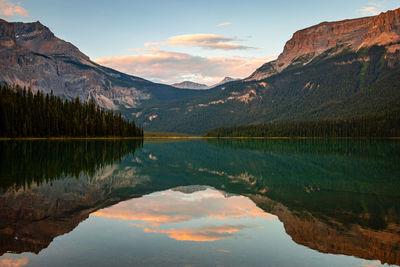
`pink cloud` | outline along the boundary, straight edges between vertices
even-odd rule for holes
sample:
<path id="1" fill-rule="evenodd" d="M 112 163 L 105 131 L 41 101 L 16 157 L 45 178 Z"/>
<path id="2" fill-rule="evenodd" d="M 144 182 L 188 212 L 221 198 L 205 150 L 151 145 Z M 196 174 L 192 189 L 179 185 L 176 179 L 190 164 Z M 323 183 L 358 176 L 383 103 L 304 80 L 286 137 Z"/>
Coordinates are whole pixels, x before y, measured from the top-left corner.
<path id="1" fill-rule="evenodd" d="M 155 49 L 145 51 L 139 55 L 131 55 L 127 56 L 103 58 L 95 60 L 99 64 L 107 66 L 129 74 L 141 77 L 158 82 L 168 83 L 169 84 L 185 80 L 189 80 L 209 84 L 213 84 L 219 82 L 223 77 L 228 76 L 242 78 L 249 76 L 252 72 L 263 64 L 276 58 L 275 56 L 267 57 L 242 57 L 238 56 L 208 57 L 196 56 L 185 53 L 164 51 Z"/>
<path id="2" fill-rule="evenodd" d="M 186 35 L 181 35 L 169 37 L 168 41 L 160 42 L 149 42 L 144 44 L 145 47 L 165 45 L 172 46 L 200 47 L 202 48 L 209 49 L 232 50 L 240 50 L 255 49 L 257 48 L 247 46 L 239 45 L 241 44 L 231 43 L 234 41 L 241 41 L 236 38 L 225 37 L 220 35 L 210 34 L 188 34 Z"/>
<path id="3" fill-rule="evenodd" d="M 368 5 L 358 10 L 363 16 L 373 16 L 378 15 L 381 11 L 382 7 L 382 3 L 376 2 L 370 2 Z"/>
<path id="4" fill-rule="evenodd" d="M 11 17 L 20 15 L 19 16 L 27 17 L 29 16 L 29 12 L 21 6 L 13 4 L 11 1 L 7 0 L 0 0 L 0 15 L 8 18 Z"/>
<path id="5" fill-rule="evenodd" d="M 376 6 L 368 6 L 366 7 L 365 7 L 361 9 L 360 10 L 361 14 L 365 16 L 371 15 L 375 15 L 379 14 L 379 12 Z"/>

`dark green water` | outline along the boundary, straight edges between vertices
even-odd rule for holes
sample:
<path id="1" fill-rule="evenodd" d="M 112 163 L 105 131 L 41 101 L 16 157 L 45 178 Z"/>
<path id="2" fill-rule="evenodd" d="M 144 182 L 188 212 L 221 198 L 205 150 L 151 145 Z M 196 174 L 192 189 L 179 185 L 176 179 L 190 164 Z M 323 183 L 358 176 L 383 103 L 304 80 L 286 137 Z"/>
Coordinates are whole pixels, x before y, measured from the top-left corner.
<path id="1" fill-rule="evenodd" d="M 0 142 L 0 266 L 378 266 L 384 264 L 400 265 L 400 142 L 385 140 L 374 141 L 358 140 L 204 140 L 192 141 L 143 142 L 133 141 L 36 141 Z"/>

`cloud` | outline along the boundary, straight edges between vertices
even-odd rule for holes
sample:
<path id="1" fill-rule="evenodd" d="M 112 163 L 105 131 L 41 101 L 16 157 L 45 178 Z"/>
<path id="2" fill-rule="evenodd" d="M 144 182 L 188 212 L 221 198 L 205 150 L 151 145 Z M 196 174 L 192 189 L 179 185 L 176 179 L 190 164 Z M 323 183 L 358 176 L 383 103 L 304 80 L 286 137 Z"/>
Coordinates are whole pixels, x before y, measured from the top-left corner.
<path id="1" fill-rule="evenodd" d="M 7 0 L 0 0 L 0 16 L 3 16 L 9 18 L 15 16 L 20 16 L 27 17 L 29 16 L 29 12 L 21 6 L 13 4 L 11 1 Z"/>
<path id="2" fill-rule="evenodd" d="M 359 10 L 363 16 L 378 15 L 381 11 L 379 9 L 380 5 L 376 3 L 372 3 L 372 2 L 367 5 L 369 6 L 364 7 Z"/>
<path id="3" fill-rule="evenodd" d="M 168 41 L 160 42 L 149 42 L 144 44 L 145 47 L 157 47 L 161 45 L 175 46 L 196 47 L 200 47 L 206 49 L 234 50 L 239 50 L 256 49 L 258 48 L 246 46 L 231 42 L 237 41 L 241 41 L 237 38 L 225 37 L 220 35 L 210 34 L 188 34 L 186 35 L 181 35 L 169 37 Z"/>
<path id="4" fill-rule="evenodd" d="M 219 27 L 227 26 L 233 24 L 230 22 L 224 22 L 217 25 Z"/>
<path id="5" fill-rule="evenodd" d="M 133 48 L 135 49 L 130 49 L 127 51 L 132 52 L 144 51 L 147 49 L 145 48 Z"/>
<path id="6" fill-rule="evenodd" d="M 239 78 L 243 78 L 248 76 L 255 70 L 263 64 L 271 60 L 276 58 L 276 56 L 266 57 L 243 57 L 237 56 L 209 57 L 195 56 L 190 54 L 177 52 L 172 52 L 155 49 L 145 51 L 139 55 L 133 55 L 116 57 L 102 58 L 94 61 L 100 64 L 107 66 L 129 74 L 145 78 L 153 81 L 171 84 L 176 82 L 180 82 L 184 80 L 189 80 L 209 84 L 214 84 L 220 81 L 223 77 L 228 76 Z"/>

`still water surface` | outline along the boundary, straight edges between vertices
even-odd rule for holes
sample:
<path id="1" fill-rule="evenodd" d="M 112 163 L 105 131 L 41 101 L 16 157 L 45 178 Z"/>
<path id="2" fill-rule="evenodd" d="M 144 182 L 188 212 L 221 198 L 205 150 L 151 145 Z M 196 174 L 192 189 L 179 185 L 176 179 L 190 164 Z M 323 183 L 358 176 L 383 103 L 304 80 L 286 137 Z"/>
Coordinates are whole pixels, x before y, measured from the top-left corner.
<path id="1" fill-rule="evenodd" d="M 400 265 L 400 141 L 312 140 L 287 140 L 283 141 L 257 140 L 198 140 L 196 141 L 140 142 L 134 141 L 38 141 L 0 142 L 0 266 L 365 266 Z"/>

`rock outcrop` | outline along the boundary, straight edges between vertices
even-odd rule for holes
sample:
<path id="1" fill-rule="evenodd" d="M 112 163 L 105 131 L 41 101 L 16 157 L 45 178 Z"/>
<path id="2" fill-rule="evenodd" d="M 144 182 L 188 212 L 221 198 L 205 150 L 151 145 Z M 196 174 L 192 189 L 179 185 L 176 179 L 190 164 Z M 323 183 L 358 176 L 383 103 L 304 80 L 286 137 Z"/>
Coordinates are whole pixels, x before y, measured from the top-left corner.
<path id="1" fill-rule="evenodd" d="M 261 80 L 278 73 L 293 65 L 305 65 L 321 54 L 329 50 L 332 54 L 341 52 L 343 49 L 358 50 L 364 47 L 370 47 L 374 45 L 383 45 L 388 46 L 389 51 L 400 49 L 398 44 L 400 41 L 400 9 L 396 9 L 376 16 L 335 22 L 324 22 L 317 25 L 296 32 L 290 40 L 286 44 L 283 51 L 280 55 L 277 60 L 264 64 L 249 77 L 245 80 Z"/>

